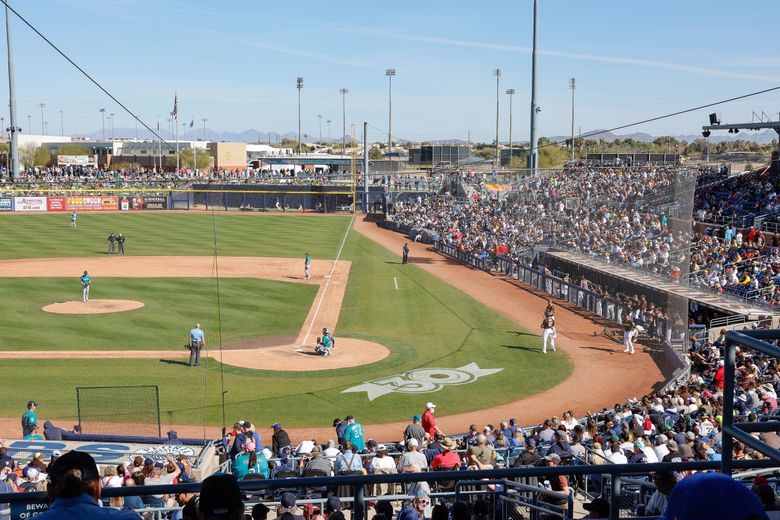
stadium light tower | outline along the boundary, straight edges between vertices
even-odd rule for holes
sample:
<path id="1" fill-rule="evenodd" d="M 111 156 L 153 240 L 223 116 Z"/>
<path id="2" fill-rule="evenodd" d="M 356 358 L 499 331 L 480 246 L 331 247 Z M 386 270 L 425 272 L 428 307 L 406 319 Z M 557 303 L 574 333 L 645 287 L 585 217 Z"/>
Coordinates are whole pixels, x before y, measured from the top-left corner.
<path id="1" fill-rule="evenodd" d="M 297 77 L 296 84 L 298 92 L 298 155 L 300 156 L 302 153 L 302 145 L 301 122 L 301 91 L 303 87 L 304 77 Z"/>
<path id="2" fill-rule="evenodd" d="M 42 135 L 46 135 L 44 116 L 45 103 L 39 103 L 39 105 L 41 112 L 42 131 Z"/>
<path id="3" fill-rule="evenodd" d="M 494 171 L 498 168 L 499 162 L 499 89 L 501 73 L 501 70 L 497 68 L 493 70 L 493 74 L 496 78 L 496 134 L 495 147 L 496 155 L 495 162 Z"/>
<path id="4" fill-rule="evenodd" d="M 392 147 L 392 141 L 391 137 L 392 127 L 392 77 L 396 75 L 396 71 L 393 67 L 386 70 L 386 76 L 388 77 L 389 97 L 388 124 L 388 144 L 387 153 L 390 154 Z"/>
<path id="5" fill-rule="evenodd" d="M 206 138 L 206 124 L 208 120 L 207 118 L 201 118 L 201 120 L 203 123 L 203 139 L 205 142 Z"/>
<path id="6" fill-rule="evenodd" d="M 106 109 L 104 108 L 99 109 L 99 110 L 102 116 L 102 139 L 104 140 L 106 139 L 105 124 L 105 115 Z"/>
<path id="7" fill-rule="evenodd" d="M 319 122 L 319 141 L 321 144 L 322 140 L 322 117 L 324 117 L 320 114 L 317 115 Z"/>
<path id="8" fill-rule="evenodd" d="M 541 110 L 537 103 L 536 97 L 537 85 L 537 79 L 536 74 L 538 62 L 537 48 L 538 46 L 538 36 L 537 32 L 538 22 L 538 0 L 534 0 L 533 21 L 533 37 L 532 60 L 532 67 L 531 76 L 532 80 L 531 91 L 531 110 L 529 156 L 528 166 L 531 170 L 532 175 L 537 175 L 538 159 L 537 124 L 537 114 Z"/>
<path id="9" fill-rule="evenodd" d="M 326 122 L 328 126 L 328 138 L 330 141 L 331 137 L 331 124 L 332 120 L 331 119 L 327 119 Z"/>
<path id="10" fill-rule="evenodd" d="M 512 152 L 513 149 L 512 144 L 512 100 L 515 93 L 515 89 L 507 89 L 506 93 L 509 97 L 509 154 L 508 165 L 512 166 L 511 165 L 512 157 L 513 157 Z"/>
<path id="11" fill-rule="evenodd" d="M 571 161 L 574 162 L 575 158 L 575 143 L 574 139 L 575 117 L 575 101 L 576 79 L 572 77 L 569 81 L 569 86 L 571 90 Z"/>
<path id="12" fill-rule="evenodd" d="M 342 96 L 342 114 L 343 118 L 342 143 L 342 155 L 346 155 L 345 139 L 346 133 L 346 126 L 345 107 L 345 103 L 346 95 L 350 91 L 346 88 L 341 88 L 339 92 Z"/>

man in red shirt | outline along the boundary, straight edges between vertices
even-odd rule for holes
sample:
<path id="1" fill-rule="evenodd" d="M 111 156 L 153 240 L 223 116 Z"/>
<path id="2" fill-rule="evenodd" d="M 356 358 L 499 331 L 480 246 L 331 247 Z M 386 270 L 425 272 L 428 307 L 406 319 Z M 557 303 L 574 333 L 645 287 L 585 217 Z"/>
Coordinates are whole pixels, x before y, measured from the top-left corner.
<path id="1" fill-rule="evenodd" d="M 724 365 L 724 361 L 720 360 L 718 363 L 718 368 L 714 377 L 714 380 L 717 386 L 722 391 L 724 387 L 724 372 L 725 370 Z"/>
<path id="2" fill-rule="evenodd" d="M 433 415 L 435 411 L 436 405 L 430 402 L 426 403 L 426 409 L 422 416 L 422 428 L 433 438 L 437 432 L 443 435 L 445 434 L 436 426 L 436 421 Z"/>
<path id="3" fill-rule="evenodd" d="M 459 455 L 455 451 L 457 447 L 456 443 L 450 438 L 445 438 L 441 443 L 442 453 L 437 454 L 432 461 L 430 466 L 432 470 L 447 469 L 458 470 L 461 464 L 461 460 Z"/>

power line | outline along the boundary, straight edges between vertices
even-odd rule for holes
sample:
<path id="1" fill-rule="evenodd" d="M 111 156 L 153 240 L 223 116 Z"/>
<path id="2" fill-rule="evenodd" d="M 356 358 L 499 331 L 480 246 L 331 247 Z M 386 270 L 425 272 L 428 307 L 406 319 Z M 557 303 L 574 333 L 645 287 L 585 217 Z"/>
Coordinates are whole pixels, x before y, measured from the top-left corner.
<path id="1" fill-rule="evenodd" d="M 26 25 L 58 53 L 110 98 L 128 113 L 135 120 L 141 124 L 162 142 L 169 146 L 171 145 L 166 141 L 156 132 L 113 95 L 88 73 L 56 45 L 45 36 L 22 15 L 8 4 L 7 0 L 0 0 L 2 3 Z"/>
<path id="2" fill-rule="evenodd" d="M 730 98 L 709 103 L 654 117 L 631 123 L 603 130 L 583 134 L 577 138 L 583 138 L 590 137 L 652 122 L 672 117 L 731 102 L 778 90 L 780 90 L 780 85 L 766 89 Z M 564 144 L 569 140 L 563 140 L 561 141 L 551 142 L 537 148 Z"/>

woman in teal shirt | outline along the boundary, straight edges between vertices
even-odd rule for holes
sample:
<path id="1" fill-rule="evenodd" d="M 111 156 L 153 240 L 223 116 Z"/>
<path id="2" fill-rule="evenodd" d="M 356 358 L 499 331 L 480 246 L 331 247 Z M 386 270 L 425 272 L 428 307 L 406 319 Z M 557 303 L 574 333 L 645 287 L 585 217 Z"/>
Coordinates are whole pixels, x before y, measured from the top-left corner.
<path id="1" fill-rule="evenodd" d="M 233 473 L 237 480 L 241 480 L 246 478 L 248 474 L 262 474 L 265 479 L 269 479 L 270 475 L 267 458 L 261 453 L 259 455 L 254 451 L 246 451 L 237 456 L 233 463 Z"/>

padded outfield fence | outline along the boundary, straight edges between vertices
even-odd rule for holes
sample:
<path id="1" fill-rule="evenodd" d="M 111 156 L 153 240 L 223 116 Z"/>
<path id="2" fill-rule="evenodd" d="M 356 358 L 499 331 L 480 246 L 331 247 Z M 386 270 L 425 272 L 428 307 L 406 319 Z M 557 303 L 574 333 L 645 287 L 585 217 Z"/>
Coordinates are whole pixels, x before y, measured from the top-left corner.
<path id="1" fill-rule="evenodd" d="M 0 212 L 67 212 L 98 211 L 181 210 L 200 209 L 262 211 L 274 210 L 285 211 L 306 211 L 310 212 L 363 211 L 364 206 L 371 212 L 383 211 L 386 201 L 386 193 L 383 186 L 369 186 L 367 197 L 361 186 L 304 184 L 292 185 L 269 184 L 194 184 L 186 188 L 170 188 L 165 186 L 88 189 L 19 189 L 0 186 Z"/>
<path id="2" fill-rule="evenodd" d="M 122 434 L 132 430 L 138 436 L 161 437 L 161 427 L 159 389 L 157 385 L 141 385 L 133 386 L 76 387 L 79 431 L 84 434 Z"/>

